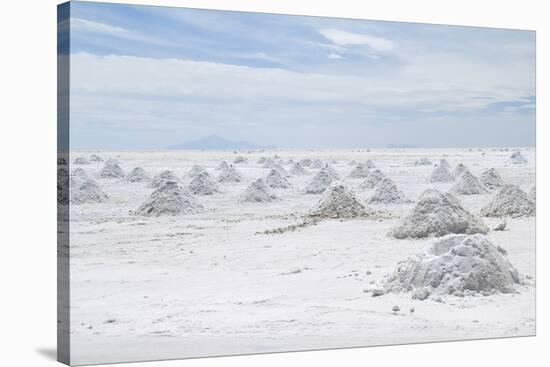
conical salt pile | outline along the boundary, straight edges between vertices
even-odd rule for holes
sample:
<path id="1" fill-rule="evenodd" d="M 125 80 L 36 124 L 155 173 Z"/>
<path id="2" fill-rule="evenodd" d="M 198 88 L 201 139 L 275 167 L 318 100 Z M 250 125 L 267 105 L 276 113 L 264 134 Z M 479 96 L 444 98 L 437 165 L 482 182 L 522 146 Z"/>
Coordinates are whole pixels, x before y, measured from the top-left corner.
<path id="1" fill-rule="evenodd" d="M 506 251 L 500 247 L 493 245 L 486 237 L 479 235 L 456 235 L 452 234 L 444 237 L 432 243 L 429 247 L 404 261 L 398 263 L 396 270 L 386 281 L 385 292 L 413 292 L 413 298 L 424 300 L 430 295 L 450 295 L 459 296 L 490 295 L 496 293 L 516 293 L 516 286 L 524 284 L 518 272 L 506 257 Z"/>
<path id="2" fill-rule="evenodd" d="M 275 164 L 272 169 L 273 169 L 277 170 L 280 174 L 281 176 L 286 177 L 290 177 L 291 175 L 287 172 L 285 168 L 279 164 Z"/>
<path id="3" fill-rule="evenodd" d="M 432 165 L 433 165 L 431 161 L 428 158 L 424 157 L 420 159 L 415 161 L 415 165 L 417 166 Z"/>
<path id="4" fill-rule="evenodd" d="M 310 194 L 319 194 L 325 191 L 330 185 L 334 181 L 327 171 L 326 169 L 321 169 L 313 178 L 310 182 L 305 188 L 305 193 Z"/>
<path id="5" fill-rule="evenodd" d="M 196 176 L 190 183 L 188 187 L 191 192 L 196 195 L 202 195 L 200 196 L 208 195 L 212 195 L 219 192 L 219 189 L 217 184 L 205 170 Z"/>
<path id="6" fill-rule="evenodd" d="M 266 157 L 260 157 L 256 163 L 259 164 L 264 164 L 266 160 Z"/>
<path id="7" fill-rule="evenodd" d="M 240 197 L 239 202 L 252 203 L 267 202 L 280 201 L 280 199 L 275 193 L 262 179 L 258 179 L 248 186 L 245 190 Z"/>
<path id="8" fill-rule="evenodd" d="M 325 166 L 321 160 L 320 159 L 316 159 L 312 161 L 309 167 L 313 169 L 319 169 L 325 167 Z"/>
<path id="9" fill-rule="evenodd" d="M 125 180 L 125 181 L 130 182 L 147 182 L 151 180 L 147 173 L 143 168 L 139 167 L 136 167 L 126 175 Z"/>
<path id="10" fill-rule="evenodd" d="M 262 167 L 265 168 L 273 168 L 276 164 L 277 163 L 270 158 L 267 158 L 264 162 Z"/>
<path id="11" fill-rule="evenodd" d="M 513 164 L 525 164 L 527 163 L 527 159 L 518 151 L 517 151 L 513 153 L 510 158 L 511 159 Z"/>
<path id="12" fill-rule="evenodd" d="M 486 187 L 490 189 L 495 189 L 500 187 L 504 184 L 502 179 L 499 173 L 493 168 L 486 170 L 481 174 L 480 178 L 480 182 Z"/>
<path id="13" fill-rule="evenodd" d="M 366 165 L 367 164 L 359 164 L 350 172 L 349 177 L 352 178 L 364 178 L 368 177 L 369 171 L 369 170 Z"/>
<path id="14" fill-rule="evenodd" d="M 369 174 L 365 180 L 361 183 L 360 188 L 361 189 L 365 189 L 367 190 L 375 188 L 382 180 L 387 178 L 383 172 L 378 169 L 374 169 L 369 172 Z"/>
<path id="15" fill-rule="evenodd" d="M 158 188 L 164 185 L 164 183 L 165 183 L 169 181 L 179 183 L 179 179 L 174 172 L 169 170 L 165 170 L 159 174 L 154 177 L 153 178 L 149 184 L 148 187 L 153 188 Z"/>
<path id="16" fill-rule="evenodd" d="M 450 172 L 448 168 L 443 164 L 439 164 L 433 171 L 430 178 L 430 182 L 451 182 L 455 180 L 455 178 Z"/>
<path id="17" fill-rule="evenodd" d="M 376 168 L 374 161 L 370 159 L 368 159 L 365 164 L 367 168 L 372 169 Z"/>
<path id="18" fill-rule="evenodd" d="M 310 210 L 309 215 L 313 217 L 324 218 L 352 218 L 373 216 L 375 212 L 359 200 L 352 191 L 348 189 L 340 182 L 333 182 L 322 196 L 314 207 Z"/>
<path id="19" fill-rule="evenodd" d="M 445 166 L 449 171 L 451 168 L 451 167 L 447 160 L 445 159 L 441 159 L 438 165 L 439 166 Z"/>
<path id="20" fill-rule="evenodd" d="M 230 167 L 228 163 L 225 161 L 223 161 L 214 169 L 222 171 L 228 169 Z"/>
<path id="21" fill-rule="evenodd" d="M 73 162 L 73 164 L 84 165 L 90 164 L 90 162 L 87 158 L 83 157 L 77 157 Z"/>
<path id="22" fill-rule="evenodd" d="M 453 174 L 455 178 L 457 178 L 463 173 L 468 170 L 466 166 L 464 164 L 460 163 L 455 167 L 455 169 Z"/>
<path id="23" fill-rule="evenodd" d="M 205 167 L 195 164 L 190 169 L 187 175 L 192 178 L 196 177 L 198 175 L 202 172 L 205 171 Z"/>
<path id="24" fill-rule="evenodd" d="M 104 160 L 101 157 L 95 154 L 92 154 L 90 157 L 90 161 L 93 162 L 101 162 Z"/>
<path id="25" fill-rule="evenodd" d="M 235 158 L 233 162 L 235 164 L 243 164 L 248 163 L 248 159 L 242 156 L 239 156 Z"/>
<path id="26" fill-rule="evenodd" d="M 421 196 L 418 202 L 410 214 L 402 220 L 400 224 L 390 232 L 394 237 L 399 239 L 408 238 L 420 238 L 427 237 L 431 235 L 440 236 L 453 233 L 458 234 L 472 234 L 479 233 L 486 234 L 489 230 L 482 220 L 469 213 L 463 208 L 455 197 L 450 194 L 443 194 L 434 189 L 427 189 Z"/>
<path id="27" fill-rule="evenodd" d="M 530 200 L 534 203 L 536 203 L 536 186 L 533 186 L 529 192 L 528 195 L 529 200 Z"/>
<path id="28" fill-rule="evenodd" d="M 117 163 L 111 161 L 111 162 L 108 161 L 103 167 L 100 171 L 99 176 L 103 178 L 120 178 L 124 177 L 124 172 Z"/>
<path id="29" fill-rule="evenodd" d="M 493 199 L 493 200 L 481 209 L 481 215 L 488 217 L 515 217 L 534 216 L 536 211 L 535 203 L 529 199 L 527 194 L 515 185 L 504 185 Z"/>
<path id="30" fill-rule="evenodd" d="M 231 165 L 229 168 L 221 172 L 217 179 L 220 183 L 241 182 L 244 178 L 242 174 L 233 167 Z"/>
<path id="31" fill-rule="evenodd" d="M 470 171 L 466 170 L 459 175 L 456 182 L 451 189 L 452 193 L 463 195 L 472 195 L 488 193 L 488 191 Z"/>
<path id="32" fill-rule="evenodd" d="M 166 181 L 153 192 L 147 201 L 146 201 L 137 209 L 136 214 L 146 216 L 156 216 L 171 215 L 196 214 L 204 212 L 204 208 L 193 196 L 189 191 L 185 190 L 175 181 Z"/>
<path id="33" fill-rule="evenodd" d="M 77 186 L 71 188 L 70 192 L 71 196 L 70 203 L 75 205 L 87 203 L 97 203 L 102 202 L 108 199 L 108 196 L 102 191 L 98 185 L 94 180 L 88 179 L 82 183 Z"/>
<path id="34" fill-rule="evenodd" d="M 299 176 L 300 175 L 307 175 L 308 173 L 304 167 L 298 162 L 291 167 L 290 172 L 293 175 Z"/>
<path id="35" fill-rule="evenodd" d="M 325 168 L 324 168 L 334 181 L 335 180 L 339 180 L 340 178 L 338 172 L 331 165 L 327 164 L 326 164 Z"/>
<path id="36" fill-rule="evenodd" d="M 302 166 L 306 167 L 311 168 L 312 160 L 308 158 L 305 158 L 299 161 L 299 162 Z"/>
<path id="37" fill-rule="evenodd" d="M 392 180 L 388 178 L 385 178 L 376 186 L 375 190 L 367 202 L 370 204 L 388 204 L 405 203 L 410 202 L 406 197 L 403 192 L 400 191 Z"/>
<path id="38" fill-rule="evenodd" d="M 269 187 L 274 188 L 284 188 L 282 189 L 288 188 L 291 186 L 288 180 L 282 175 L 281 175 L 279 171 L 275 169 L 272 169 L 268 175 L 265 180 L 265 182 Z"/>

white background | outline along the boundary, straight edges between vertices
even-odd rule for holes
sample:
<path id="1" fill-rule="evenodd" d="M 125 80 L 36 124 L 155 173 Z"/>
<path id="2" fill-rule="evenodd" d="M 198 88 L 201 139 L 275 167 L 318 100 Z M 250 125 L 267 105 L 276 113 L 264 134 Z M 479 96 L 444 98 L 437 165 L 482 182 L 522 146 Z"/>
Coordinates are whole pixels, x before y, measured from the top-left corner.
<path id="1" fill-rule="evenodd" d="M 0 232 L 0 366 L 40 366 L 55 365 L 56 325 L 56 36 L 56 0 L 12 0 L 0 2 L 0 89 Z M 548 287 L 549 237 L 547 228 L 549 207 L 547 194 L 550 139 L 543 121 L 548 121 L 548 106 L 550 35 L 550 11 L 543 0 L 451 0 L 401 0 L 365 1 L 341 0 L 322 3 L 318 0 L 262 0 L 126 1 L 121 2 L 311 15 L 528 29 L 537 30 L 537 185 L 538 189 L 537 242 L 537 337 L 527 338 L 323 351 L 135 364 L 141 366 L 245 366 L 342 366 L 465 366 L 534 366 L 547 364 L 550 359 Z"/>

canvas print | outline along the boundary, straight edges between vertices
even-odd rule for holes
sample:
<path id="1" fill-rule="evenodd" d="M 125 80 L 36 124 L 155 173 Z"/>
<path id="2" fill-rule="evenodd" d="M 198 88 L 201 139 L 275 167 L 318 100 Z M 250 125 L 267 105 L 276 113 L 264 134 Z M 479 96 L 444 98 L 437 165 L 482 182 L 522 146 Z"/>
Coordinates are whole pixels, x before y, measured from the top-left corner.
<path id="1" fill-rule="evenodd" d="M 535 35 L 534 31 L 285 15 L 72 1 L 58 7 L 58 352 L 60 361 L 74 365 L 387 345 L 535 335 L 536 248 L 535 65 Z"/>

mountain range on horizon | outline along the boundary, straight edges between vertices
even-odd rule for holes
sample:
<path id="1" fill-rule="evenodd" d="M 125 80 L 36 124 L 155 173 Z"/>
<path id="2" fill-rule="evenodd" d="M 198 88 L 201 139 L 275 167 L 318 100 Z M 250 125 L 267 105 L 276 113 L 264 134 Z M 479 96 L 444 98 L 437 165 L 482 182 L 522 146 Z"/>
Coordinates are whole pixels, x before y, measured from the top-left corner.
<path id="1" fill-rule="evenodd" d="M 272 149 L 276 147 L 272 146 L 265 146 L 259 145 L 245 141 L 233 141 L 214 134 L 200 138 L 196 140 L 175 144 L 167 147 L 167 149 L 178 150 L 221 150 L 244 149 Z"/>

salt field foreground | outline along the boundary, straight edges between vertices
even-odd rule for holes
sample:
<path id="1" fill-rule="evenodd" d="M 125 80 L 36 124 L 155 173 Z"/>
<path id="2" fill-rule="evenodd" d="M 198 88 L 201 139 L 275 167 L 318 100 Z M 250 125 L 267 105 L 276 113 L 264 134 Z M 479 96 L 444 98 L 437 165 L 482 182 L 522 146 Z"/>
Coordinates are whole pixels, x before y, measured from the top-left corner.
<path id="1" fill-rule="evenodd" d="M 149 152 L 73 151 L 70 164 L 64 167 L 70 176 L 71 363 L 83 364 L 347 347 L 535 335 L 535 148 L 465 148 L 461 149 L 288 150 L 242 151 L 157 151 Z M 435 268 L 436 279 L 411 271 Z"/>

